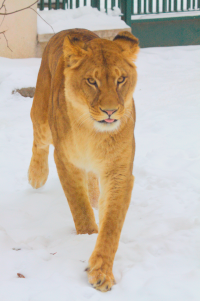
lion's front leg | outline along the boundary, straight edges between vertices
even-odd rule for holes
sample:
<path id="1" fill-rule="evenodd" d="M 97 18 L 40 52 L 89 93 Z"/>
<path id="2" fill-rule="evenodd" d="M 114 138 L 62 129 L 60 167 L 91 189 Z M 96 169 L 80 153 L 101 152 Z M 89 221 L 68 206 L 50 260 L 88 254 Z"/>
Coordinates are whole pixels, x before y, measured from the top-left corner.
<path id="1" fill-rule="evenodd" d="M 99 189 L 99 185 L 97 176 L 92 172 L 90 172 L 87 174 L 88 182 L 88 189 L 89 199 L 92 207 L 96 209 L 98 209 L 98 201 L 100 193 Z"/>
<path id="2" fill-rule="evenodd" d="M 87 189 L 87 182 L 86 173 L 82 170 L 77 168 L 67 160 L 67 159 L 64 155 L 58 154 L 55 150 L 54 155 L 55 161 L 58 173 L 63 189 L 68 201 L 70 208 L 74 221 L 77 233 L 78 234 L 87 234 L 98 233 L 98 227 L 96 223 L 93 211 L 91 205 L 89 201 Z"/>
<path id="3" fill-rule="evenodd" d="M 102 195 L 99 202 L 100 227 L 98 236 L 95 248 L 89 260 L 89 265 L 86 270 L 88 275 L 89 284 L 90 283 L 97 289 L 104 292 L 109 291 L 115 282 L 112 270 L 115 254 L 117 250 L 121 232 L 122 228 L 130 201 L 132 188 L 133 188 L 134 177 L 129 174 L 124 174 L 124 176 L 120 173 L 113 176 L 107 177 L 101 182 L 102 186 Z"/>

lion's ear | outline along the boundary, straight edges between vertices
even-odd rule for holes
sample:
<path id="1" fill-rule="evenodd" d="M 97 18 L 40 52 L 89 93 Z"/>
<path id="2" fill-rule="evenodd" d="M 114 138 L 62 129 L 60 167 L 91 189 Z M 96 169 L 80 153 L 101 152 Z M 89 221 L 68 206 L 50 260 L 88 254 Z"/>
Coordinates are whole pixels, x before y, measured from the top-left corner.
<path id="1" fill-rule="evenodd" d="M 67 36 L 64 41 L 63 46 L 63 48 L 64 58 L 67 63 L 67 64 L 69 67 L 73 67 L 77 66 L 78 62 L 86 55 L 87 51 L 85 50 L 86 46 L 84 42 L 78 38 L 76 37 L 69 37 Z"/>
<path id="2" fill-rule="evenodd" d="M 131 60 L 136 60 L 138 52 L 139 52 L 139 40 L 133 35 L 130 32 L 126 31 L 122 31 L 117 34 L 113 41 L 119 45 L 122 50 L 124 55 L 128 58 L 133 59 Z"/>

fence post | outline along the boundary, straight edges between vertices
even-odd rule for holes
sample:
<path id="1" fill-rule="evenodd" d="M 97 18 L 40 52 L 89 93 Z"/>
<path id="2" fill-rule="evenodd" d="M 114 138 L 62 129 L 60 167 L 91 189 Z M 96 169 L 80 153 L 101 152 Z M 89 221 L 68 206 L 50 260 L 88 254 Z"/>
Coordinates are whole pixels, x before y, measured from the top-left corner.
<path id="1" fill-rule="evenodd" d="M 56 0 L 55 7 L 56 10 L 60 8 L 60 5 L 59 0 Z"/>
<path id="2" fill-rule="evenodd" d="M 91 0 L 91 6 L 93 7 L 97 7 L 97 0 Z"/>
<path id="3" fill-rule="evenodd" d="M 112 10 L 114 6 L 115 8 L 115 0 L 111 0 L 111 8 Z"/>
<path id="4" fill-rule="evenodd" d="M 76 0 L 76 8 L 78 8 L 80 4 L 79 1 L 80 0 Z"/>
<path id="5" fill-rule="evenodd" d="M 44 10 L 44 0 L 40 0 L 40 10 Z"/>
<path id="6" fill-rule="evenodd" d="M 121 11 L 123 14 L 122 18 L 126 23 L 129 26 L 131 26 L 131 22 L 132 8 L 132 4 L 133 0 L 121 0 Z"/>

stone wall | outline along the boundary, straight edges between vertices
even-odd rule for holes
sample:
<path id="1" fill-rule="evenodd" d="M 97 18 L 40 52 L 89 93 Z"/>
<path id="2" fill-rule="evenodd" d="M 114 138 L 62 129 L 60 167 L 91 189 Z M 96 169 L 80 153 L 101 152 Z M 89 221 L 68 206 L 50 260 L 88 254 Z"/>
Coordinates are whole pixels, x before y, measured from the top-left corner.
<path id="1" fill-rule="evenodd" d="M 10 50 L 7 46 L 7 42 L 2 34 L 0 36 L 0 56 L 10 58 L 28 58 L 36 56 L 36 48 L 37 26 L 37 14 L 30 9 L 28 9 L 23 11 L 13 14 L 6 16 L 0 28 L 0 32 L 5 31 L 6 36 Z M 35 2 L 34 0 L 6 0 L 5 3 L 7 12 L 10 12 L 26 7 Z M 37 3 L 32 7 L 35 11 L 37 8 Z M 0 16 L 0 25 L 3 19 L 3 16 Z M 2 0 L 0 0 L 0 7 L 2 4 Z M 3 8 L 0 13 L 4 12 Z"/>

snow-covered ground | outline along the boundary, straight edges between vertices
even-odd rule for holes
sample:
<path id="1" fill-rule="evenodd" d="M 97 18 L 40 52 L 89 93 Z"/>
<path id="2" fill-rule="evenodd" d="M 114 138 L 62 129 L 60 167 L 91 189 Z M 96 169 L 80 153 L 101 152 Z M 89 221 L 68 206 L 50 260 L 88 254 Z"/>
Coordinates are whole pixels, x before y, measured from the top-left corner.
<path id="1" fill-rule="evenodd" d="M 0 205 L 0 301 L 82 301 L 86 300 L 97 301 L 107 300 L 112 301 L 200 301 L 200 138 L 200 46 L 187 46 L 185 47 L 155 48 L 142 49 L 137 62 L 139 78 L 135 96 L 137 118 L 135 134 L 136 138 L 136 154 L 134 167 L 135 183 L 132 196 L 132 201 L 126 218 L 114 264 L 114 273 L 117 283 L 110 292 L 104 293 L 98 292 L 89 285 L 84 270 L 94 246 L 97 235 L 76 235 L 72 217 L 58 178 L 53 158 L 53 147 L 49 156 L 50 172 L 48 181 L 42 189 L 35 190 L 28 184 L 27 172 L 31 156 L 32 140 L 32 127 L 29 115 L 32 99 L 11 93 L 13 89 L 31 86 L 35 86 L 40 59 L 13 60 L 0 58 Z M 26 278 L 18 278 L 16 273 L 21 273 Z"/>
<path id="2" fill-rule="evenodd" d="M 78 28 L 83 28 L 94 31 L 97 30 L 122 29 L 130 27 L 122 20 L 120 16 L 119 16 L 121 12 L 119 8 L 116 7 L 112 10 L 108 10 L 109 14 L 100 11 L 96 8 L 93 8 L 89 6 L 81 7 L 75 9 L 71 9 L 61 10 L 63 9 L 55 10 L 54 9 L 50 10 L 46 9 L 42 11 L 38 11 L 39 15 L 48 23 L 45 23 L 38 15 L 37 20 L 37 30 L 38 34 L 53 34 L 52 28 L 48 25 L 51 25 L 56 33 L 63 30 L 67 29 Z"/>

